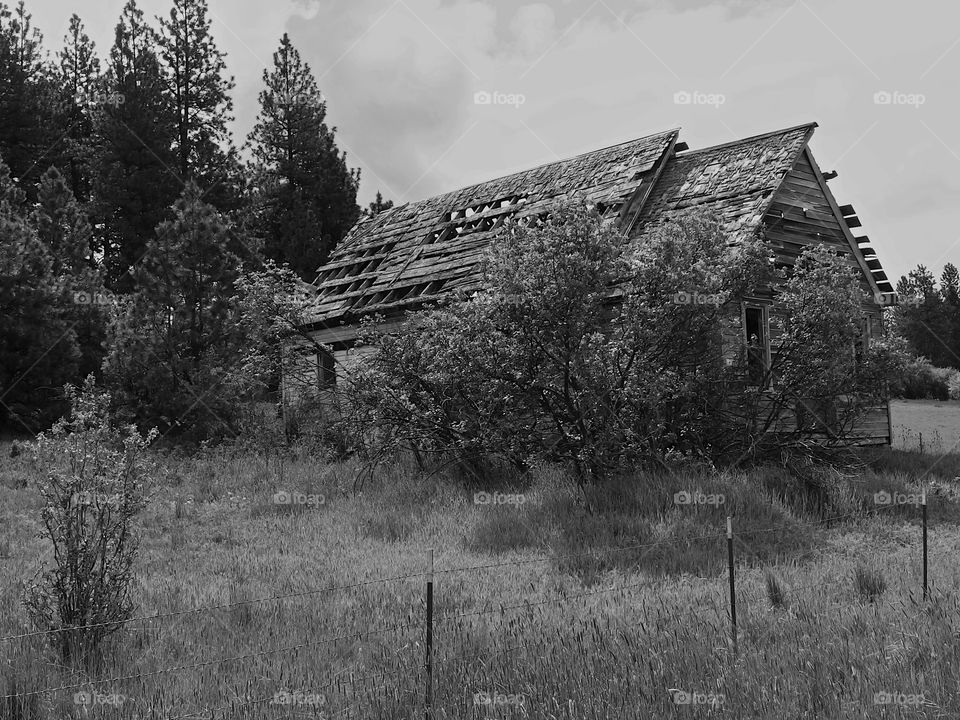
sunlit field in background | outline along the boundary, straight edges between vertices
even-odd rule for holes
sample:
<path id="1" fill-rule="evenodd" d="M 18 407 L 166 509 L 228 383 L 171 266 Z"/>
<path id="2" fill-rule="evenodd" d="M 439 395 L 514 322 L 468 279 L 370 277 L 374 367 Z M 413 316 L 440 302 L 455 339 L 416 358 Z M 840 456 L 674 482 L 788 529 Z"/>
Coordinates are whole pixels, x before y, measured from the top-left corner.
<path id="1" fill-rule="evenodd" d="M 960 401 L 916 400 L 892 400 L 891 405 L 891 425 L 893 430 L 892 443 L 894 448 L 903 450 L 920 451 L 924 453 L 937 455 L 960 452 Z"/>

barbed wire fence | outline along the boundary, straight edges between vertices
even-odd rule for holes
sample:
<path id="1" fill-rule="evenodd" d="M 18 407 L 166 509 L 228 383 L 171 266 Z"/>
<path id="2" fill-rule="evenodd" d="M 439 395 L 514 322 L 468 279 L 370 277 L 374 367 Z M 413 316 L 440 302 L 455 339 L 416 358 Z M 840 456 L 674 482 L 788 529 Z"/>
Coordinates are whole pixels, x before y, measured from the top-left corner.
<path id="1" fill-rule="evenodd" d="M 115 688 L 121 684 L 260 659 L 294 654 L 348 640 L 364 642 L 393 633 L 408 631 L 422 632 L 426 640 L 451 623 L 459 624 L 469 619 L 518 614 L 553 605 L 568 605 L 576 601 L 655 586 L 656 577 L 573 593 L 561 593 L 552 598 L 434 614 L 433 586 L 437 577 L 577 559 L 594 558 L 709 540 L 724 542 L 722 530 L 690 537 L 670 538 L 645 543 L 535 558 L 523 558 L 471 566 L 433 569 L 431 552 L 430 570 L 332 586 L 134 617 L 124 623 L 122 630 L 129 630 L 135 624 L 201 615 L 239 607 L 306 598 L 414 580 L 424 581 L 425 599 L 415 610 L 424 614 L 421 620 L 381 626 L 358 632 L 343 633 L 304 642 L 104 678 L 97 678 L 0 695 L 7 708 L 28 703 L 30 699 L 74 691 L 88 693 L 99 687 Z M 342 672 L 314 691 L 319 695 L 333 688 L 351 688 L 355 699 L 329 715 L 326 710 L 316 717 L 331 718 L 351 717 L 352 710 L 361 711 L 366 694 L 356 701 L 356 687 L 411 674 L 422 689 L 420 708 L 424 717 L 432 717 L 436 671 L 461 663 L 480 662 L 484 656 L 474 652 L 436 657 L 432 642 L 411 645 L 423 653 L 419 661 L 386 671 L 359 674 Z M 728 518 L 727 533 L 729 595 L 724 619 L 730 623 L 728 639 L 733 656 L 739 652 L 740 633 L 737 626 L 736 602 L 743 589 L 737 590 L 737 559 L 737 549 L 756 552 L 748 538 L 799 527 L 833 526 L 840 521 L 865 517 L 860 513 L 849 513 L 812 521 L 785 523 L 737 532 L 732 518 Z M 243 697 L 218 705 L 198 707 L 188 713 L 158 716 L 169 720 L 232 717 L 245 708 L 296 703 L 300 700 L 284 690 L 256 697 Z M 931 596 L 929 584 L 927 505 L 925 492 L 920 507 L 920 551 L 909 559 L 922 558 L 920 594 L 925 601 Z M 97 628 L 118 623 L 96 623 L 92 624 L 0 636 L 0 644 L 45 637 L 57 633 Z M 819 582 L 787 587 L 791 594 L 838 585 L 838 577 Z M 489 657 L 497 657 L 526 649 L 525 643 L 495 652 Z M 895 509 L 897 505 L 879 506 L 874 514 Z M 816 554 L 810 550 L 797 558 L 798 563 Z M 715 630 L 722 635 L 725 630 L 719 625 Z M 752 594 L 759 594 L 758 589 L 751 587 Z M 375 687 L 386 689 L 390 683 Z"/>

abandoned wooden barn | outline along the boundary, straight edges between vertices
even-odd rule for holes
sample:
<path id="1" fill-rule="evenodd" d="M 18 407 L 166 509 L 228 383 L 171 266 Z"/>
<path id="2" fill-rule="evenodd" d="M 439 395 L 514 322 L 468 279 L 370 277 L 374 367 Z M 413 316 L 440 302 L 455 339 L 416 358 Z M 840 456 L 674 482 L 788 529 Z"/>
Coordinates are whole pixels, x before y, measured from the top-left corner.
<path id="1" fill-rule="evenodd" d="M 851 205 L 838 205 L 826 182 L 834 175 L 822 173 L 808 145 L 817 124 L 811 123 L 701 149 L 689 149 L 673 129 L 397 207 L 360 221 L 319 271 L 309 329 L 314 340 L 333 349 L 304 359 L 311 371 L 305 382 L 313 389 L 332 388 L 341 374 L 369 349 L 357 346 L 358 323 L 364 315 L 378 313 L 389 327 L 399 327 L 406 313 L 458 290 L 470 291 L 481 288 L 480 258 L 505 220 L 545 214 L 558 199 L 576 192 L 596 203 L 639 243 L 657 222 L 694 205 L 712 209 L 721 217 L 732 242 L 762 229 L 780 264 L 790 267 L 805 247 L 820 242 L 832 243 L 861 271 L 869 321 L 864 342 L 883 333 L 882 306 L 895 295 L 867 238 L 852 235 L 861 224 Z M 768 297 L 744 297 L 741 303 L 739 343 L 759 342 L 769 358 L 771 342 L 770 315 L 777 310 Z M 888 407 L 877 407 L 857 429 L 865 443 L 888 443 L 890 435 Z M 303 378 L 284 384 L 285 403 L 304 390 Z"/>

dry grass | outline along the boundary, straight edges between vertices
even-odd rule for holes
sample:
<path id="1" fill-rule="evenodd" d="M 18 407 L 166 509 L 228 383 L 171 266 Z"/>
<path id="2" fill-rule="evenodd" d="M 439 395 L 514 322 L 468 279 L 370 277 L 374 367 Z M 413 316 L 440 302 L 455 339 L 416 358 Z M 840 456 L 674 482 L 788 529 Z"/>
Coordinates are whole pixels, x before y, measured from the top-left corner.
<path id="1" fill-rule="evenodd" d="M 424 573 L 430 548 L 436 557 L 435 718 L 517 717 L 566 719 L 710 716 L 736 718 L 960 717 L 956 634 L 960 633 L 960 577 L 953 561 L 958 517 L 945 476 L 936 479 L 946 489 L 931 508 L 931 602 L 920 602 L 919 532 L 916 507 L 873 513 L 872 494 L 879 489 L 911 491 L 923 470 L 904 457 L 877 457 L 864 476 L 826 483 L 771 470 L 722 477 L 693 474 L 624 478 L 585 499 L 563 476 L 543 470 L 528 487 L 498 489 L 524 498 L 478 505 L 473 489 L 440 477 L 424 478 L 402 465 L 390 467 L 355 496 L 350 465 L 325 466 L 303 456 L 286 462 L 282 480 L 260 461 L 211 453 L 161 459 L 162 472 L 144 517 L 137 603 L 141 614 L 182 612 L 203 606 L 234 604 L 222 609 L 130 623 L 85 670 L 57 667 L 41 638 L 0 642 L 1 695 L 121 676 L 147 676 L 94 686 L 100 694 L 123 696 L 120 705 L 77 706 L 71 689 L 33 697 L 20 706 L 0 704 L 0 718 L 169 717 L 232 704 L 217 717 L 423 718 L 424 577 L 365 584 L 361 582 Z M 21 482 L 30 475 L 25 457 L 10 459 L 0 445 L 0 547 L 9 548 L 9 558 L 0 553 L 0 636 L 29 631 L 16 587 L 43 552 L 36 494 Z M 735 516 L 740 652 L 735 658 L 730 649 L 724 527 L 727 514 Z M 888 587 L 868 603 L 854 578 L 857 568 L 882 568 Z M 925 706 L 874 705 L 876 693 L 924 694 Z M 685 491 L 699 497 L 724 494 L 723 505 L 675 504 L 674 494 Z M 166 669 L 293 646 L 297 649 L 171 672 Z M 250 600 L 353 584 L 354 588 L 261 602 Z M 303 692 L 299 706 L 269 704 L 280 691 Z M 314 498 L 315 502 L 275 504 L 277 491 Z M 675 689 L 714 705 L 677 705 Z M 810 525 L 826 516 L 851 513 L 856 516 L 830 525 Z M 776 578 L 776 608 L 771 607 L 770 577 Z"/>

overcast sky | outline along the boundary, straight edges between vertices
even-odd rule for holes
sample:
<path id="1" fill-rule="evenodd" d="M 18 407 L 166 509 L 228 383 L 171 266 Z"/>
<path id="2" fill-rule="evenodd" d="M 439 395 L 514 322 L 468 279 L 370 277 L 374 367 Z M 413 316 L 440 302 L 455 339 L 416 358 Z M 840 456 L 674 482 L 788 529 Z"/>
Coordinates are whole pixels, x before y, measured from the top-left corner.
<path id="1" fill-rule="evenodd" d="M 822 169 L 840 172 L 830 184 L 840 203 L 854 205 L 892 281 L 920 262 L 939 272 L 948 260 L 960 265 L 960 100 L 960 5 L 950 1 L 802 0 L 562 0 L 547 3 L 516 0 L 211 0 L 215 36 L 236 79 L 234 131 L 242 141 L 254 123 L 262 73 L 285 30 L 314 70 L 328 103 L 328 121 L 338 127 L 338 140 L 351 165 L 362 168 L 361 200 L 365 205 L 378 190 L 401 203 L 672 127 L 682 127 L 681 138 L 695 148 L 811 121 L 820 123 L 811 145 Z M 124 0 L 27 0 L 50 49 L 58 48 L 71 12 L 80 14 L 104 57 Z M 169 12 L 169 0 L 139 0 L 148 16 Z"/>

